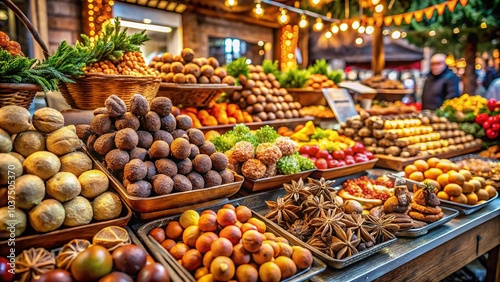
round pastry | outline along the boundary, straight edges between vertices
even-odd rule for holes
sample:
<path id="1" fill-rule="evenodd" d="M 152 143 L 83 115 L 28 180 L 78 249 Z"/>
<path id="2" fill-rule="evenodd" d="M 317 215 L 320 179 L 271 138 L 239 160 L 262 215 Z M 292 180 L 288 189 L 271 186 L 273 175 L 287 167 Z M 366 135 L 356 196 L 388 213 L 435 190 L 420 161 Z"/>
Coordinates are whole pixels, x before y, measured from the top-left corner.
<path id="1" fill-rule="evenodd" d="M 54 154 L 50 152 L 44 151 L 40 151 L 34 153 L 27 157 L 23 163 L 23 166 L 27 173 L 36 175 L 42 179 L 47 180 L 58 172 L 59 172 L 61 165 L 60 159 Z"/>
<path id="2" fill-rule="evenodd" d="M 70 227 L 84 225 L 90 223 L 93 217 L 93 211 L 92 206 L 89 201 L 85 198 L 81 196 L 77 196 L 77 197 L 69 201 L 64 203 L 65 217 L 63 224 Z"/>
<path id="3" fill-rule="evenodd" d="M 14 140 L 13 145 L 14 150 L 18 153 L 25 157 L 27 157 L 33 153 L 39 151 L 45 150 L 45 139 L 42 134 L 37 131 L 32 130 L 28 130 L 17 134 Z"/>
<path id="4" fill-rule="evenodd" d="M 425 214 L 431 214 L 435 215 L 441 213 L 442 211 L 443 210 L 439 207 L 433 207 L 420 205 L 416 203 L 411 203 L 410 207 L 414 210 L 418 211 Z"/>
<path id="5" fill-rule="evenodd" d="M 76 133 L 76 129 L 74 125 L 70 125 L 59 129 L 49 134 L 46 139 L 46 144 L 47 150 L 57 155 L 63 155 L 74 151 L 78 149 L 82 146 L 82 142 L 79 138 Z"/>
<path id="6" fill-rule="evenodd" d="M 17 178 L 15 188 L 16 203 L 16 207 L 28 210 L 37 205 L 41 203 L 45 196 L 45 184 L 43 180 L 37 176 L 28 174 L 26 174 Z"/>
<path id="7" fill-rule="evenodd" d="M 409 213 L 408 214 L 413 218 L 417 220 L 428 222 L 434 222 L 439 220 L 444 217 L 443 211 L 438 214 L 424 214 L 420 212 L 416 211 L 409 211 Z"/>
<path id="8" fill-rule="evenodd" d="M 109 184 L 109 180 L 105 173 L 101 171 L 97 170 L 90 170 L 81 174 L 78 179 L 81 185 L 81 195 L 87 198 L 93 198 L 98 196 L 108 190 Z"/>

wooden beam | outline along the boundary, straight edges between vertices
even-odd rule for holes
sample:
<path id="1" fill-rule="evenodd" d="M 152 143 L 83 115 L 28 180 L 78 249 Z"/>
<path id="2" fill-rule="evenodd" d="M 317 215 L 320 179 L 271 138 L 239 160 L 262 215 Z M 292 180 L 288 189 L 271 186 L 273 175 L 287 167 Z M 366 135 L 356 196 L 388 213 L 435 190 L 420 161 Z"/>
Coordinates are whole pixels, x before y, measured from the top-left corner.
<path id="1" fill-rule="evenodd" d="M 281 25 L 277 21 L 273 22 L 270 22 L 257 19 L 245 15 L 230 13 L 225 13 L 227 12 L 222 13 L 209 9 L 199 7 L 195 7 L 191 6 L 189 10 L 195 13 L 213 17 L 221 18 L 229 20 L 240 21 L 247 23 L 253 24 L 276 29 L 277 28 L 281 28 Z"/>

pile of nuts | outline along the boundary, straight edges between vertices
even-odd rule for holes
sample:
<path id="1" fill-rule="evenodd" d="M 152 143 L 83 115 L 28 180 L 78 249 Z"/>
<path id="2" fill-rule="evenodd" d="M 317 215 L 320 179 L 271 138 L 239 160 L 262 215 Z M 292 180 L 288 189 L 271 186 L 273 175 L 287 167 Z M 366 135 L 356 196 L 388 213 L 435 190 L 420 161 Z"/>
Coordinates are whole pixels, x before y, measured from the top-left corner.
<path id="1" fill-rule="evenodd" d="M 144 58 L 140 52 L 126 52 L 123 57 L 119 62 L 114 63 L 108 60 L 92 63 L 86 66 L 84 70 L 85 73 L 117 74 L 121 75 L 144 76 L 156 76 L 159 74 L 153 68 L 149 68 L 146 64 Z"/>
<path id="2" fill-rule="evenodd" d="M 0 31 L 0 50 L 4 50 L 8 51 L 11 55 L 15 56 L 19 55 L 24 56 L 24 55 L 21 50 L 21 46 L 18 42 L 10 40 L 9 36 L 5 33 Z"/>

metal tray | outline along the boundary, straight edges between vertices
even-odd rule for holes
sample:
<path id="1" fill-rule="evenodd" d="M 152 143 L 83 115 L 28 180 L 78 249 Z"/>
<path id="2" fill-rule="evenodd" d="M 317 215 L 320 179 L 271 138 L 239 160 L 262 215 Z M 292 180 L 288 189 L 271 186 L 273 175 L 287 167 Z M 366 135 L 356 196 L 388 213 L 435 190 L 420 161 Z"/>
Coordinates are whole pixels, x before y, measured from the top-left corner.
<path id="1" fill-rule="evenodd" d="M 308 179 L 306 178 L 317 169 L 312 169 L 310 170 L 302 171 L 298 173 L 294 174 L 284 175 L 277 175 L 269 177 L 259 179 L 255 180 L 247 178 L 244 178 L 243 187 L 253 192 L 269 190 L 278 188 L 283 187 L 283 183 L 287 183 L 292 181 L 297 181 L 301 178 Z"/>
<path id="2" fill-rule="evenodd" d="M 472 205 L 463 204 L 441 199 L 440 198 L 441 206 L 447 206 L 459 211 L 461 214 L 468 215 L 473 213 L 482 208 L 498 197 L 498 191 L 495 196 L 484 202 L 480 204 Z M 409 191 L 413 191 L 413 186 L 421 184 L 421 182 L 418 182 L 407 178 L 403 178 L 406 180 L 406 184 L 409 190 Z M 392 176 L 388 176 L 390 177 L 394 177 L 394 175 Z"/>
<path id="3" fill-rule="evenodd" d="M 426 234 L 432 229 L 438 226 L 446 224 L 448 222 L 454 218 L 459 214 L 459 211 L 457 210 L 445 207 L 441 207 L 443 214 L 444 212 L 444 217 L 441 219 L 435 222 L 430 223 L 420 228 L 411 229 L 403 231 L 399 231 L 395 233 L 396 236 L 401 237 L 416 237 L 421 236 Z"/>
<path id="4" fill-rule="evenodd" d="M 169 217 L 152 221 L 141 226 L 137 231 L 137 233 L 143 242 L 144 242 L 155 258 L 160 257 L 169 263 L 172 268 L 186 281 L 196 282 L 196 280 L 191 273 L 179 264 L 177 260 L 156 241 L 152 237 L 148 235 L 151 230 L 156 227 L 164 227 L 171 221 L 179 219 L 180 215 Z M 302 270 L 294 275 L 294 276 L 282 281 L 295 282 L 304 281 L 320 273 L 326 269 L 326 265 L 320 260 L 313 256 L 313 263 L 309 268 Z M 281 235 L 279 231 L 273 226 L 271 226 L 266 223 L 267 227 L 266 231 L 270 231 L 276 235 Z M 210 209 L 215 210 L 219 209 L 222 205 L 218 205 L 216 206 L 208 207 L 196 210 L 201 213 L 204 210 Z M 259 214 L 252 210 L 253 217 L 260 218 Z M 231 202 L 234 206 L 238 206 L 238 202 Z"/>
<path id="5" fill-rule="evenodd" d="M 322 178 L 329 179 L 334 179 L 342 176 L 349 175 L 365 171 L 373 168 L 378 160 L 377 158 L 372 159 L 366 162 L 358 163 L 351 165 L 349 165 L 342 167 L 326 169 L 321 169 L 323 170 L 318 169 L 312 172 L 310 176 L 312 178 L 318 179 Z"/>
<path id="6" fill-rule="evenodd" d="M 272 228 L 274 230 L 281 236 L 289 240 L 290 243 L 301 246 L 310 250 L 315 256 L 319 257 L 322 261 L 331 266 L 337 269 L 341 269 L 355 263 L 379 252 L 384 248 L 390 246 L 396 242 L 397 238 L 392 239 L 388 241 L 376 245 L 371 248 L 349 257 L 342 259 L 335 259 L 329 256 L 318 250 L 306 243 L 300 240 L 276 224 L 266 218 L 261 214 L 267 212 L 267 207 L 261 207 L 256 214 L 256 217 L 265 222 L 267 226 Z"/>

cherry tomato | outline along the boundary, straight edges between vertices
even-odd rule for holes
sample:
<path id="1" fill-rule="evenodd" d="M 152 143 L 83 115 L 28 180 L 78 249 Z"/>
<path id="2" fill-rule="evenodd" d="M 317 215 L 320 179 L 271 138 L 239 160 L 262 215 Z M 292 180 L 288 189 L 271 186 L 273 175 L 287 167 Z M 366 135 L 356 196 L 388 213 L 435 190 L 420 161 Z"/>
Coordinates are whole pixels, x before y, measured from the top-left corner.
<path id="1" fill-rule="evenodd" d="M 334 158 L 338 160 L 343 160 L 345 157 L 345 152 L 341 150 L 335 150 L 334 152 L 333 150 L 333 154 L 332 152 Z"/>
<path id="2" fill-rule="evenodd" d="M 305 146 L 301 146 L 299 150 L 299 153 L 303 155 L 306 154 L 308 155 L 310 150 L 310 146 L 304 145 Z"/>
<path id="3" fill-rule="evenodd" d="M 326 158 L 328 157 L 329 153 L 327 150 L 319 150 L 315 155 L 318 159 L 321 158 L 327 159 Z"/>
<path id="4" fill-rule="evenodd" d="M 349 155 L 353 156 L 354 154 L 354 152 L 352 148 L 350 147 L 349 147 L 345 149 L 344 150 L 345 155 Z"/>
<path id="5" fill-rule="evenodd" d="M 363 153 L 365 150 L 364 144 L 360 142 L 356 142 L 353 147 L 352 146 L 354 152 L 357 153 Z"/>
<path id="6" fill-rule="evenodd" d="M 318 169 L 327 169 L 328 167 L 327 161 L 323 158 L 318 158 L 315 163 L 315 165 L 317 168 Z"/>
<path id="7" fill-rule="evenodd" d="M 334 168 L 338 167 L 339 163 L 339 161 L 334 159 L 330 160 L 328 160 L 328 168 Z"/>

